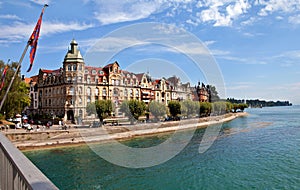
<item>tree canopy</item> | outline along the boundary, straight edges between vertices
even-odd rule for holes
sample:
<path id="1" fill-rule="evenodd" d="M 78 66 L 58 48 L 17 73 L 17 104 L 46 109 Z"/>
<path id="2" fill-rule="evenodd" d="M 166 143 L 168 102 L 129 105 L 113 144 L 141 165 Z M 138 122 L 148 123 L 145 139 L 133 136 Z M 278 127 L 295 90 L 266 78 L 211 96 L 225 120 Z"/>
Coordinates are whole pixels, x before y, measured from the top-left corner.
<path id="1" fill-rule="evenodd" d="M 20 69 L 17 74 L 5 101 L 1 110 L 1 113 L 5 115 L 7 119 L 8 118 L 11 118 L 18 114 L 22 113 L 26 107 L 30 105 L 29 88 L 29 86 L 23 81 L 22 80 L 20 74 Z M 7 72 L 5 78 L 4 86 L 0 92 L 0 97 L 1 101 L 3 100 L 5 93 L 7 90 L 10 82 L 16 70 L 17 66 L 17 62 L 14 62 L 10 64 L 9 63 Z M 5 66 L 4 62 L 0 60 L 0 66 L 1 76 Z"/>
<path id="2" fill-rule="evenodd" d="M 181 106 L 180 102 L 176 101 L 170 101 L 168 104 L 169 111 L 172 117 L 175 118 L 180 114 L 181 114 Z"/>
<path id="3" fill-rule="evenodd" d="M 149 111 L 155 118 L 155 120 L 159 120 L 160 117 L 163 117 L 166 113 L 167 112 L 166 107 L 165 105 L 156 101 L 152 101 L 149 105 Z"/>
<path id="4" fill-rule="evenodd" d="M 128 100 L 130 101 L 125 101 L 121 103 L 120 110 L 121 112 L 125 113 L 125 114 L 129 119 L 132 125 L 136 120 L 137 122 L 138 118 L 144 114 L 146 109 L 146 105 L 143 101 L 133 100 Z"/>
<path id="5" fill-rule="evenodd" d="M 89 103 L 86 108 L 86 110 L 89 115 L 93 114 L 97 114 L 98 117 L 100 121 L 101 125 L 102 125 L 104 119 L 110 115 L 114 110 L 114 106 L 111 100 L 98 100 L 93 103 Z"/>

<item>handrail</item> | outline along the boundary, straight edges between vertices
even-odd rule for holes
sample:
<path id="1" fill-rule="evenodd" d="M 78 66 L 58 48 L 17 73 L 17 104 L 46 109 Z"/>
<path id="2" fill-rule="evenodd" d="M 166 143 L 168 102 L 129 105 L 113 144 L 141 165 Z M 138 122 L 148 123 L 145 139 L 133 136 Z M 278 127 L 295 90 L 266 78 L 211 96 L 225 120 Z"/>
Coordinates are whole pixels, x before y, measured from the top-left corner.
<path id="1" fill-rule="evenodd" d="M 39 169 L 19 150 L 0 132 L 0 190 L 41 190 L 39 189 L 48 190 L 59 190 Z"/>

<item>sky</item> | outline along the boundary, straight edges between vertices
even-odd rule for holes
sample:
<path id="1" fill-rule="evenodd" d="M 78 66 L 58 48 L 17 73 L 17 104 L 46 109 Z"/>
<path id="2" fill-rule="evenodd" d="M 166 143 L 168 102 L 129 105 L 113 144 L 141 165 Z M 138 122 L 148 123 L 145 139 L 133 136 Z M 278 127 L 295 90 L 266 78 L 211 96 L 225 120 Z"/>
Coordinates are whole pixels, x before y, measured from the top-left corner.
<path id="1" fill-rule="evenodd" d="M 0 59 L 5 62 L 9 59 L 15 62 L 19 60 L 29 37 L 37 21 L 44 3 L 49 4 L 44 13 L 36 57 L 31 72 L 26 72 L 29 65 L 29 50 L 24 58 L 21 69 L 22 74 L 28 77 L 38 74 L 39 69 L 57 69 L 61 66 L 72 39 L 76 39 L 87 66 L 103 66 L 111 62 L 118 61 L 122 69 L 138 73 L 147 72 L 154 77 L 169 77 L 175 75 L 180 76 L 183 82 L 189 82 L 194 86 L 198 81 L 216 85 L 223 99 L 229 97 L 240 99 L 286 100 L 296 104 L 300 104 L 300 0 L 171 0 L 66 0 L 62 1 L 54 0 L 0 0 Z"/>

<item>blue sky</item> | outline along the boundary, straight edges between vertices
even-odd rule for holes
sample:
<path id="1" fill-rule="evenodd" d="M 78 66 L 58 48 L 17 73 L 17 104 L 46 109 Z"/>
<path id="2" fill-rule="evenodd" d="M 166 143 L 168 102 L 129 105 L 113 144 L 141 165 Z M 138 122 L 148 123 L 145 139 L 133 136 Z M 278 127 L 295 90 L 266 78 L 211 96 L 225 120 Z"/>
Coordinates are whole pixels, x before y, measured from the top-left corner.
<path id="1" fill-rule="evenodd" d="M 288 100 L 295 104 L 300 104 L 300 0 L 201 0 L 197 1 L 187 0 L 130 0 L 126 1 L 116 0 L 66 0 L 62 1 L 54 0 L 27 0 L 0 0 L 0 60 L 7 61 L 7 59 L 18 61 L 39 16 L 43 4 L 48 2 L 49 6 L 45 12 L 36 57 L 31 73 L 26 73 L 29 63 L 28 52 L 22 64 L 22 74 L 29 76 L 37 74 L 39 68 L 56 69 L 62 66 L 62 62 L 71 40 L 75 38 L 86 61 L 86 65 L 102 66 L 111 61 L 117 60 L 122 68 L 136 72 L 149 72 L 153 77 L 180 75 L 183 81 L 188 81 L 194 84 L 199 80 L 210 83 L 214 83 L 207 78 L 207 70 L 197 71 L 193 66 L 193 60 L 185 54 L 200 55 L 210 52 L 210 61 L 214 61 L 220 70 L 222 81 L 224 81 L 225 91 L 222 95 L 227 97 L 244 98 L 256 98 L 268 100 Z M 183 34 L 187 34 L 200 40 L 203 47 L 198 46 L 192 41 L 182 41 L 174 46 L 165 47 L 165 43 L 149 44 L 141 43 L 141 38 L 156 38 L 153 42 L 160 42 L 158 38 L 168 36 L 173 39 Z M 157 36 L 146 27 L 134 26 L 141 23 L 158 23 L 165 24 L 160 30 L 168 35 Z M 92 61 L 89 57 L 96 48 L 102 57 L 113 55 L 110 59 L 99 59 Z M 136 28 L 136 32 L 126 32 L 124 28 L 129 27 L 129 31 Z M 152 34 L 145 37 L 145 33 Z M 178 52 L 178 48 L 183 51 Z"/>

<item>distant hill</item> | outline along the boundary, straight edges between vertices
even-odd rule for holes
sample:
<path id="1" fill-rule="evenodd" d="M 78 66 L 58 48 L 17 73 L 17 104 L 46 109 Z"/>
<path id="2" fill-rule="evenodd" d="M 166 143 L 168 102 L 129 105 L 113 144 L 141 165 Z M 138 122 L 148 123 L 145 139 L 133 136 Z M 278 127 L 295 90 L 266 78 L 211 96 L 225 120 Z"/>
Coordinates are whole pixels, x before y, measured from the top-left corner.
<path id="1" fill-rule="evenodd" d="M 266 107 L 283 106 L 293 106 L 291 105 L 293 104 L 288 101 L 268 101 L 256 99 L 254 100 L 243 100 L 245 99 L 240 100 L 232 98 L 229 98 L 226 100 L 232 103 L 244 103 L 248 104 L 249 107 Z"/>

